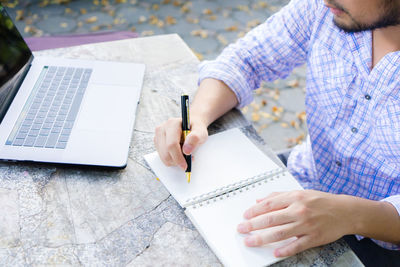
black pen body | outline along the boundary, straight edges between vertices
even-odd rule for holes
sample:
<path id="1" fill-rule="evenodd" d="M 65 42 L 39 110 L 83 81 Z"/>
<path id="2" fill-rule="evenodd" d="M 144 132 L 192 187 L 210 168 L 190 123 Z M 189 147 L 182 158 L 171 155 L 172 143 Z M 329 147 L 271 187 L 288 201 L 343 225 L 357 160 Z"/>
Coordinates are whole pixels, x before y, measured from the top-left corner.
<path id="1" fill-rule="evenodd" d="M 182 129 L 184 140 L 185 140 L 187 136 L 190 132 L 190 127 L 189 108 L 189 96 L 187 95 L 182 95 L 181 98 L 181 103 L 182 123 Z M 185 155 L 184 153 L 184 157 L 186 161 L 187 165 L 186 173 L 191 172 L 191 155 Z"/>

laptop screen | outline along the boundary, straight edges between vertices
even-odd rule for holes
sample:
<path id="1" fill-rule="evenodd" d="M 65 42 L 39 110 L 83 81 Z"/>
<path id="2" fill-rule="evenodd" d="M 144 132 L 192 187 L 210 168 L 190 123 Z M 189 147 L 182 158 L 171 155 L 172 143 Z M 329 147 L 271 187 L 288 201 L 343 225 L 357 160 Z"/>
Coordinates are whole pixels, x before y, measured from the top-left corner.
<path id="1" fill-rule="evenodd" d="M 0 4 L 0 122 L 1 122 L 19 88 L 32 60 L 32 53 L 16 28 L 13 22 L 3 7 Z"/>

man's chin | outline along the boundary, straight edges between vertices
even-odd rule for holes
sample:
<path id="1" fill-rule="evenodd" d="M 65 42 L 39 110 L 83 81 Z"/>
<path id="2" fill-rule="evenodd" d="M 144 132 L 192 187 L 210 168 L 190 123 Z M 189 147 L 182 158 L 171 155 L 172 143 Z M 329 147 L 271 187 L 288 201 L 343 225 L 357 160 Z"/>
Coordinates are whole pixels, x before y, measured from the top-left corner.
<path id="1" fill-rule="evenodd" d="M 349 25 L 341 21 L 335 17 L 334 17 L 333 21 L 335 25 L 336 26 L 340 29 L 347 33 L 352 33 L 365 31 L 363 30 L 366 30 L 361 28 L 357 25 Z"/>

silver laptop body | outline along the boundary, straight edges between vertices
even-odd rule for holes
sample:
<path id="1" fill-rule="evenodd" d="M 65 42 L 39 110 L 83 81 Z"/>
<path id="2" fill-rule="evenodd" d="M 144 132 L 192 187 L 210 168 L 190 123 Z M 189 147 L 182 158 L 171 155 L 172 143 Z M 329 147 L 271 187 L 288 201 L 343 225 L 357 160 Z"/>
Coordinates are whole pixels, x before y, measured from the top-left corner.
<path id="1" fill-rule="evenodd" d="M 1 40 L 0 49 L 0 54 L 10 54 L 10 57 L 0 57 L 0 160 L 25 161 L 117 167 L 126 167 L 129 147 L 134 125 L 136 109 L 139 101 L 145 66 L 140 64 L 39 57 L 34 57 L 15 27 L 10 28 L 10 19 L 0 5 L 0 36 Z"/>

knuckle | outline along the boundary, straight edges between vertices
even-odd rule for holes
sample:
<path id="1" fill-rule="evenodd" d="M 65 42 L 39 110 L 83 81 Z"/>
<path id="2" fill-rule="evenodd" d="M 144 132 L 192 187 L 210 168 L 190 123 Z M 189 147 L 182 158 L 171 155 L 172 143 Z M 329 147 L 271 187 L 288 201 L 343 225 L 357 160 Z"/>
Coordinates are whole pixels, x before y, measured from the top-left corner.
<path id="1" fill-rule="evenodd" d="M 304 192 L 300 191 L 297 191 L 293 192 L 295 200 L 298 201 L 302 201 L 304 198 Z"/>
<path id="2" fill-rule="evenodd" d="M 255 245 L 258 246 L 262 245 L 263 243 L 263 238 L 259 235 L 255 235 L 254 239 L 255 237 Z"/>
<path id="3" fill-rule="evenodd" d="M 245 224 L 245 225 L 247 229 L 249 232 L 254 230 L 256 228 L 252 225 L 254 224 L 250 221 L 246 223 Z"/>
<path id="4" fill-rule="evenodd" d="M 287 251 L 287 252 L 289 255 L 293 255 L 297 253 L 301 250 L 301 244 L 298 242 L 294 243 Z"/>
<path id="5" fill-rule="evenodd" d="M 276 241 L 277 241 L 285 239 L 285 231 L 281 230 L 277 230 L 273 235 L 273 239 Z"/>
<path id="6" fill-rule="evenodd" d="M 169 151 L 176 149 L 177 143 L 171 142 L 170 142 L 166 144 L 166 147 L 168 150 Z"/>
<path id="7" fill-rule="evenodd" d="M 199 137 L 197 133 L 192 133 L 190 138 L 190 142 L 193 144 L 195 144 L 199 143 L 200 138 Z"/>
<path id="8" fill-rule="evenodd" d="M 265 226 L 269 226 L 273 224 L 273 217 L 271 216 L 265 216 L 263 219 L 263 223 Z"/>
<path id="9" fill-rule="evenodd" d="M 298 208 L 297 213 L 297 214 L 299 217 L 308 218 L 309 212 L 308 208 L 304 206 L 302 206 Z"/>
<path id="10" fill-rule="evenodd" d="M 271 201 L 267 200 L 264 200 L 262 204 L 263 209 L 266 210 L 270 210 L 271 208 L 271 204 L 272 206 Z"/>

